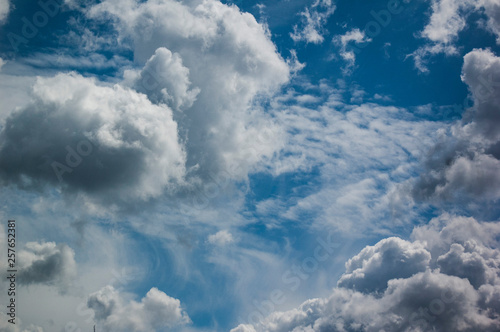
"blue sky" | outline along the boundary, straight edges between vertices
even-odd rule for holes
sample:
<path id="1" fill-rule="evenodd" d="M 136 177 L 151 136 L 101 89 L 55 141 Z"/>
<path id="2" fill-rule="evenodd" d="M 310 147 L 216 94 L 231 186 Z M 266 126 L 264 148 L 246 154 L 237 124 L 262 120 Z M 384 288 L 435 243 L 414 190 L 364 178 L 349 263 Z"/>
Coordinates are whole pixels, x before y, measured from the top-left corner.
<path id="1" fill-rule="evenodd" d="M 91 331 L 166 331 L 496 331 L 500 329 L 500 234 L 498 200 L 500 196 L 500 7 L 496 0 L 352 0 L 277 1 L 157 0 L 43 0 L 36 4 L 12 0 L 0 0 L 0 184 L 2 220 L 17 219 L 18 285 L 16 325 L 8 323 L 5 309 L 0 310 L 0 331 Z M 0 232 L 1 253 L 6 249 L 6 228 Z M 0 291 L 5 294 L 8 283 L 1 281 Z M 4 258 L 0 268 L 7 271 Z"/>

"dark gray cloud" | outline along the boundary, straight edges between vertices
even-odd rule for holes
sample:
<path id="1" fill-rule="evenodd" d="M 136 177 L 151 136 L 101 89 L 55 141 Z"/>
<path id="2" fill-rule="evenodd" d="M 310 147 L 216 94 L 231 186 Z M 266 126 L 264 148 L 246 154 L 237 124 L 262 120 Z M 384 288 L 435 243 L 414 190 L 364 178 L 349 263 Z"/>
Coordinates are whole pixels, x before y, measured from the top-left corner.
<path id="1" fill-rule="evenodd" d="M 465 55 L 462 73 L 462 79 L 468 86 L 474 101 L 474 106 L 466 112 L 461 122 L 454 125 L 429 152 L 425 164 L 424 171 L 414 185 L 413 190 L 413 196 L 417 199 L 424 199 L 453 200 L 458 198 L 496 200 L 500 197 L 500 164 L 498 147 L 500 143 L 500 134 L 498 130 L 500 123 L 500 58 L 496 56 L 489 50 L 475 50 Z"/>
<path id="2" fill-rule="evenodd" d="M 374 246 L 368 246 L 346 264 L 346 273 L 340 278 L 338 286 L 328 298 L 309 299 L 298 308 L 285 312 L 275 312 L 256 325 L 241 325 L 230 331 L 235 332 L 280 331 L 284 332 L 293 331 L 435 331 L 498 331 L 500 327 L 500 254 L 498 239 L 500 232 L 500 224 L 478 222 L 474 219 L 444 215 L 433 220 L 427 225 L 415 228 L 412 234 L 413 242 L 392 238 L 383 240 Z M 384 276 L 384 280 L 374 277 L 379 275 Z"/>

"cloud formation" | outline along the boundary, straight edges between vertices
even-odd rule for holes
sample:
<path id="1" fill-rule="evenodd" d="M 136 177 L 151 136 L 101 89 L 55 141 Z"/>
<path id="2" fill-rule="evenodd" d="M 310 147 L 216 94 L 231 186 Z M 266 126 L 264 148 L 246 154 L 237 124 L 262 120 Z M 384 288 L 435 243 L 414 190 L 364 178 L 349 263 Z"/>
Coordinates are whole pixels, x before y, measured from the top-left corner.
<path id="1" fill-rule="evenodd" d="M 124 331 L 137 332 L 163 331 L 165 328 L 169 328 L 190 323 L 189 317 L 182 309 L 180 305 L 180 301 L 169 296 L 156 288 L 152 288 L 140 302 L 132 300 L 128 301 L 116 290 L 111 286 L 107 286 L 97 292 L 92 294 L 88 297 L 87 306 L 95 312 L 94 318 L 100 331 L 111 332 L 120 332 Z"/>
<path id="2" fill-rule="evenodd" d="M 288 82 L 290 75 L 290 67 L 277 51 L 265 26 L 259 24 L 251 14 L 242 12 L 235 6 L 227 6 L 218 1 L 188 2 L 150 0 L 145 2 L 106 0 L 89 9 L 88 16 L 95 19 L 112 16 L 117 19 L 116 28 L 123 40 L 132 40 L 135 61 L 144 67 L 134 79 L 131 71 L 132 86 L 139 91 L 146 93 L 153 103 L 165 103 L 175 110 L 174 119 L 178 124 L 181 139 L 185 144 L 187 155 L 187 166 L 191 176 L 206 180 L 211 174 L 226 170 L 235 178 L 244 177 L 251 168 L 263 158 L 270 156 L 284 144 L 279 129 L 259 106 L 259 101 L 275 93 L 280 86 Z M 268 133 L 274 137 L 265 144 L 256 143 L 256 139 L 264 132 Z"/>
<path id="3" fill-rule="evenodd" d="M 383 240 L 374 246 L 368 246 L 346 264 L 346 273 L 341 277 L 338 287 L 334 289 L 330 297 L 307 300 L 298 308 L 285 312 L 275 312 L 258 324 L 237 326 L 231 332 L 268 331 L 399 331 L 497 331 L 500 327 L 500 280 L 498 240 L 500 225 L 496 223 L 483 223 L 470 218 L 445 215 L 432 220 L 428 225 L 415 228 L 412 234 L 412 242 L 391 238 Z M 382 282 L 373 276 L 385 276 Z M 417 265 L 412 268 L 412 261 Z M 353 270 L 358 272 L 353 277 Z"/>
<path id="4" fill-rule="evenodd" d="M 233 242 L 234 242 L 234 238 L 230 232 L 226 230 L 223 230 L 208 236 L 208 243 L 219 246 L 224 246 Z"/>
<path id="5" fill-rule="evenodd" d="M 382 240 L 374 246 L 365 247 L 359 254 L 350 259 L 346 264 L 346 271 L 339 280 L 338 287 L 351 288 L 364 293 L 372 293 L 386 289 L 389 280 L 400 278 L 407 278 L 419 272 L 424 272 L 429 263 L 431 256 L 421 243 L 412 243 L 395 237 Z"/>
<path id="6" fill-rule="evenodd" d="M 443 134 L 441 140 L 431 149 L 425 162 L 426 169 L 414 185 L 413 194 L 418 199 L 438 198 L 444 200 L 451 200 L 463 197 L 478 199 L 497 200 L 500 196 L 500 156 L 497 151 L 500 143 L 500 135 L 497 129 L 500 124 L 500 58 L 496 56 L 489 50 L 474 50 L 464 56 L 464 64 L 462 70 L 462 81 L 468 85 L 475 105 L 465 113 L 461 123 L 454 124 L 449 134 Z"/>

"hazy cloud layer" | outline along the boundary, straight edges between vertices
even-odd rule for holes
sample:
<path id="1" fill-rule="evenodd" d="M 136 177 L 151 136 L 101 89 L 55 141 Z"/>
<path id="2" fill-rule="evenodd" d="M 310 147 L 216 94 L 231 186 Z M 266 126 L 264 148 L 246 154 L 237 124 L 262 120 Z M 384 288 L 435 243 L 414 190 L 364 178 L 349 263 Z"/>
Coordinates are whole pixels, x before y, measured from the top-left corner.
<path id="1" fill-rule="evenodd" d="M 462 79 L 468 86 L 475 105 L 465 113 L 462 122 L 453 126 L 449 134 L 443 135 L 441 139 L 429 152 L 425 164 L 426 169 L 414 186 L 414 196 L 419 199 L 434 197 L 445 200 L 456 199 L 464 196 L 468 198 L 494 200 L 500 198 L 500 163 L 498 151 L 500 136 L 498 129 L 500 122 L 500 58 L 496 56 L 489 50 L 475 50 L 465 55 L 462 73 Z"/>
<path id="2" fill-rule="evenodd" d="M 100 331 L 111 332 L 121 332 L 125 331 L 136 332 L 146 332 L 162 330 L 176 326 L 190 323 L 190 319 L 180 306 L 180 301 L 169 296 L 156 288 L 152 288 L 140 302 L 132 300 L 127 301 L 120 293 L 111 286 L 108 286 L 90 295 L 87 302 L 87 306 L 95 312 L 94 318 Z"/>
<path id="3" fill-rule="evenodd" d="M 413 242 L 391 238 L 383 240 L 374 246 L 368 246 L 346 263 L 346 272 L 329 298 L 308 300 L 296 309 L 285 312 L 275 312 L 258 324 L 237 326 L 232 332 L 267 331 L 397 331 L 497 331 L 500 327 L 500 272 L 499 267 L 500 252 L 497 239 L 500 234 L 500 225 L 496 223 L 481 223 L 471 218 L 455 217 L 444 215 L 433 220 L 427 225 L 415 228 L 412 235 Z M 384 276 L 383 282 L 378 278 L 373 276 Z"/>

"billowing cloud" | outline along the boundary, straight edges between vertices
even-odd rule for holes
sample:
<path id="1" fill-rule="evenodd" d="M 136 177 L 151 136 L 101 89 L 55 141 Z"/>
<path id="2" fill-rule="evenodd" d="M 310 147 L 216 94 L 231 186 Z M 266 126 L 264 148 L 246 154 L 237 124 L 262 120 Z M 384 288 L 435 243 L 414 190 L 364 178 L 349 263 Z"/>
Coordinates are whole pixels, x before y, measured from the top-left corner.
<path id="1" fill-rule="evenodd" d="M 496 56 L 489 50 L 475 50 L 465 55 L 462 73 L 462 79 L 468 86 L 475 104 L 464 116 L 462 122 L 454 125 L 449 134 L 443 134 L 442 138 L 429 153 L 425 163 L 426 169 L 414 186 L 414 196 L 419 199 L 434 197 L 446 200 L 455 199 L 462 196 L 495 200 L 500 198 L 500 161 L 497 147 L 500 141 L 500 135 L 497 129 L 500 124 L 500 58 Z"/>
<path id="2" fill-rule="evenodd" d="M 171 328 L 176 326 L 190 323 L 190 319 L 180 306 L 180 301 L 169 296 L 156 288 L 152 288 L 140 302 L 132 300 L 128 301 L 116 290 L 111 286 L 107 286 L 97 292 L 92 294 L 88 297 L 87 306 L 95 312 L 94 318 L 100 331 L 111 332 L 119 332 L 123 331 L 138 332 L 162 331 L 166 328 Z"/>
<path id="3" fill-rule="evenodd" d="M 66 291 L 76 277 L 77 273 L 74 257 L 75 253 L 71 248 L 64 244 L 57 244 L 53 242 L 40 243 L 34 242 L 28 242 L 23 250 L 19 251 L 18 256 L 19 263 L 18 280 L 19 284 L 27 285 L 36 284 L 42 284 L 46 285 L 57 286 L 62 292 Z"/>
<path id="4" fill-rule="evenodd" d="M 183 66 L 181 57 L 177 53 L 173 54 L 167 49 L 162 47 L 157 49 L 152 57 L 147 62 L 143 69 L 138 75 L 133 84 L 134 88 L 138 91 L 147 94 L 149 99 L 155 103 L 164 103 L 176 110 L 182 110 L 191 107 L 196 98 L 200 90 L 196 88 L 190 90 L 189 69 Z"/>
<path id="5" fill-rule="evenodd" d="M 367 247 L 347 263 L 347 270 L 330 297 L 307 300 L 298 308 L 285 312 L 275 312 L 261 322 L 237 326 L 232 332 L 258 331 L 426 331 L 495 331 L 500 328 L 499 275 L 499 260 L 498 239 L 500 227 L 497 223 L 481 223 L 473 219 L 444 215 L 433 220 L 427 225 L 415 228 L 411 242 L 391 238 L 383 240 L 372 247 Z M 372 278 L 378 275 L 386 276 L 386 287 L 375 287 L 379 282 Z M 351 271 L 357 263 L 361 266 L 354 280 Z M 413 269 L 410 265 L 413 260 L 418 265 Z M 483 279 L 481 271 L 489 271 Z M 389 265 L 381 263 L 385 259 L 390 261 Z M 466 229 L 472 233 L 463 233 Z M 346 284 L 345 280 L 353 281 Z"/>
<path id="6" fill-rule="evenodd" d="M 389 238 L 381 241 L 374 246 L 369 246 L 363 249 L 360 253 L 349 260 L 346 264 L 346 271 L 340 279 L 338 283 L 339 287 L 352 288 L 362 292 L 371 293 L 386 290 L 389 279 L 402 278 L 407 278 L 419 272 L 424 272 L 429 263 L 431 257 L 428 251 L 419 243 L 413 243 L 396 238 Z"/>
<path id="7" fill-rule="evenodd" d="M 324 40 L 325 29 L 324 26 L 327 22 L 328 18 L 334 13 L 336 7 L 331 0 L 317 0 L 310 6 L 305 8 L 303 12 L 300 13 L 301 19 L 301 24 L 294 26 L 294 31 L 291 35 L 291 37 L 295 42 L 304 41 L 307 43 L 321 44 Z"/>
<path id="8" fill-rule="evenodd" d="M 164 105 L 154 105 L 144 95 L 118 85 L 112 86 L 99 85 L 95 80 L 71 73 L 48 78 L 38 78 L 32 90 L 32 99 L 29 105 L 11 114 L 7 119 L 1 132 L 2 140 L 0 147 L 0 175 L 3 183 L 13 183 L 26 188 L 40 187 L 46 183 L 52 183 L 68 190 L 81 190 L 88 193 L 110 193 L 116 197 L 124 199 L 136 198 L 143 199 L 159 194 L 174 181 L 182 181 L 184 174 L 185 154 L 178 140 L 177 126 L 172 117 L 172 111 Z"/>
<path id="9" fill-rule="evenodd" d="M 274 93 L 283 84 L 288 82 L 290 69 L 285 60 L 279 55 L 266 27 L 258 23 L 251 14 L 243 13 L 235 6 L 227 6 L 218 1 L 188 2 L 150 0 L 145 2 L 106 0 L 91 8 L 88 13 L 89 17 L 97 19 L 111 16 L 117 19 L 116 28 L 124 40 L 132 40 L 135 61 L 144 66 L 139 73 L 128 79 L 137 90 L 146 93 L 153 103 L 165 103 L 175 110 L 174 119 L 178 124 L 181 139 L 185 143 L 187 155 L 187 167 L 192 177 L 208 178 L 210 174 L 226 171 L 233 177 L 241 178 L 261 159 L 270 156 L 284 144 L 279 129 L 258 105 L 259 100 Z M 262 132 L 274 137 L 263 144 L 258 142 Z"/>

